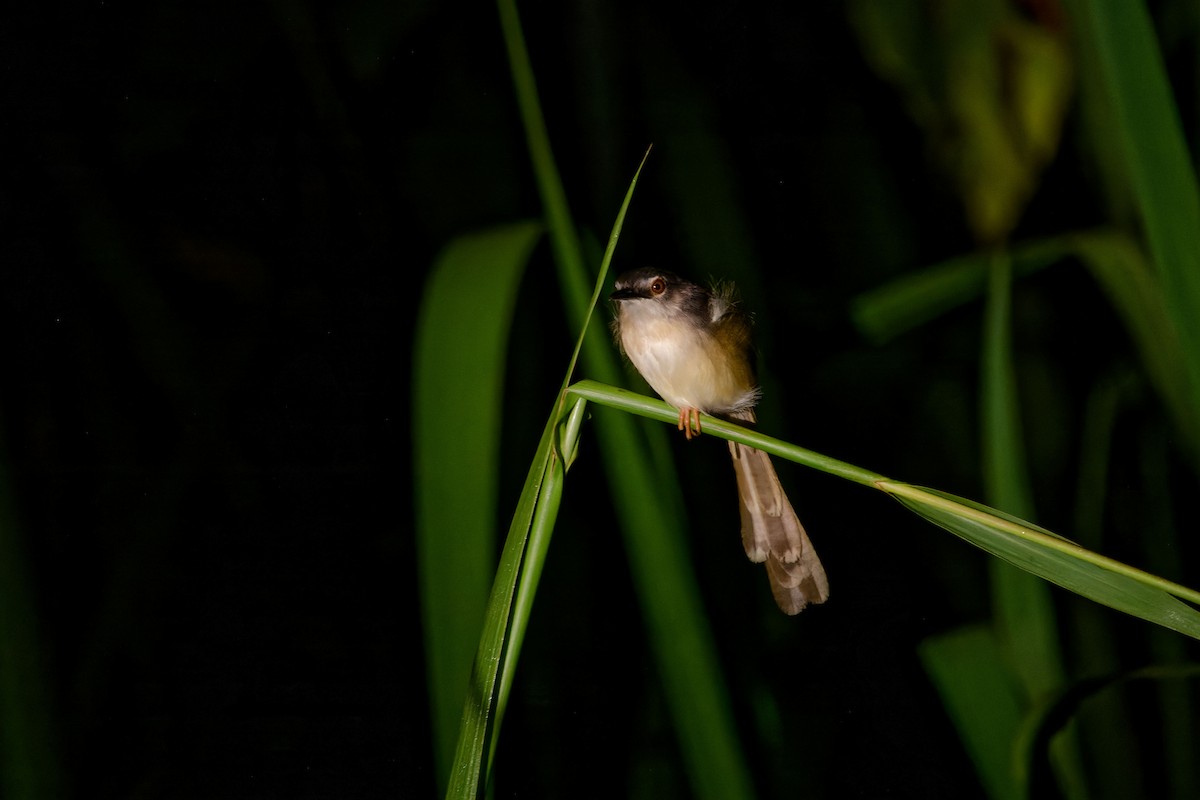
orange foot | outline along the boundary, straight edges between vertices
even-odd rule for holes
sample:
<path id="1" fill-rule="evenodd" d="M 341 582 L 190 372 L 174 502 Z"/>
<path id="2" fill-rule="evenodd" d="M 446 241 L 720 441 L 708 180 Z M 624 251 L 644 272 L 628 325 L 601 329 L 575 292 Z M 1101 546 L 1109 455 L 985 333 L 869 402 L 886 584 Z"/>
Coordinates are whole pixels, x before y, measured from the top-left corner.
<path id="1" fill-rule="evenodd" d="M 685 436 L 689 440 L 701 434 L 701 426 L 699 418 L 700 411 L 695 408 L 683 408 L 679 410 L 678 429 L 685 432 Z"/>

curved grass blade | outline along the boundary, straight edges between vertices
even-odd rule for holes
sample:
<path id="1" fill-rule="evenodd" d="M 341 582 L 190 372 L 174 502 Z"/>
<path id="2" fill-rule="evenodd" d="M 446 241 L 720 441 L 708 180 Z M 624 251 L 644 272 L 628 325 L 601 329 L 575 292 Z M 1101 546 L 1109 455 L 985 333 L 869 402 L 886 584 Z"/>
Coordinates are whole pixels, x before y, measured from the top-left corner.
<path id="1" fill-rule="evenodd" d="M 470 678 L 465 702 L 462 707 L 457 745 L 445 797 L 472 800 L 483 794 L 490 769 L 490 757 L 498 720 L 497 715 L 499 677 L 510 654 L 510 622 L 513 602 L 523 564 L 526 546 L 538 509 L 547 475 L 552 472 L 553 449 L 552 443 L 556 425 L 552 417 L 544 430 L 515 511 L 496 573 Z M 550 503 L 556 507 L 562 483 L 551 477 L 555 493 Z M 542 502 L 542 516 L 546 514 L 547 504 Z"/>
<path id="2" fill-rule="evenodd" d="M 1158 624 L 1200 640 L 1200 612 L 1175 598 L 1180 597 L 1195 603 L 1200 601 L 1200 593 L 1087 550 L 1054 533 L 1004 513 L 956 496 L 923 487 L 885 481 L 878 487 L 924 518 L 994 555 L 1062 587 L 1107 606 Z"/>
<path id="3" fill-rule="evenodd" d="M 645 433 L 624 415 L 600 412 L 595 416 L 600 432 L 599 445 L 647 626 L 651 646 L 695 795 L 716 798 L 753 795 L 753 786 L 741 749 L 721 671 L 696 583 L 685 556 L 689 545 L 682 525 L 686 515 L 677 480 L 653 466 L 663 462 L 656 454 L 665 448 L 648 444 Z M 568 320 L 579 325 L 591 313 L 585 297 L 589 276 L 552 152 L 514 0 L 497 0 L 519 107 L 551 238 Z M 598 321 L 593 320 L 581 354 L 588 373 L 609 383 L 617 383 L 621 374 L 613 348 Z"/>
<path id="4" fill-rule="evenodd" d="M 1100 84 L 1116 120 L 1110 132 L 1123 159 L 1142 220 L 1167 307 L 1183 345 L 1181 366 L 1187 375 L 1190 401 L 1194 407 L 1200 395 L 1200 189 L 1146 3 L 1126 0 L 1073 1 L 1069 3 L 1076 36 L 1084 38 L 1094 56 Z"/>
<path id="5" fill-rule="evenodd" d="M 541 224 L 526 222 L 464 236 L 445 247 L 430 276 L 420 309 L 414 354 L 414 459 L 417 549 L 437 775 L 444 776 L 451 762 L 469 667 L 476 648 L 489 585 L 494 571 L 501 404 L 492 400 L 502 396 L 508 334 L 517 289 L 531 251 L 542 234 Z M 447 551 L 448 531 L 453 531 L 453 554 Z"/>
<path id="6" fill-rule="evenodd" d="M 851 305 L 851 317 L 862 334 L 870 341 L 877 344 L 883 343 L 982 296 L 986 290 L 991 253 L 983 251 L 955 257 L 903 276 L 856 297 Z M 1011 252 L 1014 273 L 1019 276 L 1028 275 L 1060 260 L 1071 251 L 1069 237 L 1052 237 L 1014 246 Z"/>
<path id="7" fill-rule="evenodd" d="M 532 610 L 537 587 L 549 548 L 566 469 L 576 456 L 586 401 L 577 398 L 568 414 L 565 409 L 568 400 L 567 389 L 589 329 L 594 309 L 603 288 L 608 267 L 611 262 L 638 179 L 649 155 L 648 150 L 631 181 L 617 215 L 593 290 L 559 394 L 550 425 L 556 430 L 550 441 L 551 454 L 546 475 L 545 497 L 539 498 L 520 573 L 510 622 L 508 654 L 504 660 L 497 689 L 497 701 L 494 726 L 497 733 L 505 709 L 524 635 Z M 491 744 L 493 755 L 497 737 L 494 733 Z"/>
<path id="8" fill-rule="evenodd" d="M 1200 453 L 1200 410 L 1190 401 L 1187 372 L 1181 367 L 1187 360 L 1182 350 L 1180 338 L 1169 311 L 1162 284 L 1140 245 L 1129 235 L 1113 231 L 1097 231 L 1089 234 L 1071 236 L 1071 249 L 1086 266 L 1104 291 L 1123 322 L 1137 348 L 1141 362 L 1168 411 L 1194 453 Z"/>
<path id="9" fill-rule="evenodd" d="M 1134 681 L 1153 681 L 1168 685 L 1174 683 L 1200 678 L 1200 664 L 1190 663 L 1147 667 L 1123 673 L 1099 676 L 1078 681 L 1059 692 L 1029 720 L 1030 742 L 1024 753 L 1027 764 L 1026 768 L 1036 782 L 1045 782 L 1052 767 L 1046 758 L 1050 741 L 1078 716 L 1083 705 L 1107 690 Z M 1182 797 L 1194 796 L 1194 792 L 1174 792 L 1169 796 Z M 1179 775 L 1172 772 L 1172 783 L 1177 782 Z"/>
<path id="10" fill-rule="evenodd" d="M 571 456 L 576 452 L 584 401 L 578 400 L 569 414 L 565 412 L 568 382 L 591 321 L 591 308 L 583 317 L 575 349 L 531 467 L 506 542 L 489 601 L 462 716 L 457 748 L 446 796 L 450 798 L 475 798 L 484 792 L 491 769 L 499 731 L 528 622 L 562 495 L 565 466 L 560 451 Z M 605 268 L 610 263 L 637 180 L 636 173 L 618 214 L 602 264 Z M 596 304 L 604 283 L 603 269 L 593 290 L 591 306 Z"/>
<path id="11" fill-rule="evenodd" d="M 702 415 L 704 432 L 721 438 L 736 441 L 850 481 L 884 491 L 918 514 L 992 554 L 1087 598 L 1200 640 L 1200 612 L 1175 598 L 1200 604 L 1200 591 L 1185 587 L 1088 550 L 1055 533 L 998 510 L 950 494 L 892 480 L 856 466 L 777 439 Z M 579 381 L 568 391 L 596 403 L 675 425 L 679 413 L 661 401 L 592 381 Z"/>
<path id="12" fill-rule="evenodd" d="M 884 476 L 782 441 L 742 426 L 701 414 L 703 431 L 724 439 L 735 441 L 874 489 L 878 482 L 887 480 Z M 592 380 L 581 380 L 570 386 L 569 393 L 586 399 L 594 403 L 674 425 L 678 422 L 679 411 L 660 400 Z"/>

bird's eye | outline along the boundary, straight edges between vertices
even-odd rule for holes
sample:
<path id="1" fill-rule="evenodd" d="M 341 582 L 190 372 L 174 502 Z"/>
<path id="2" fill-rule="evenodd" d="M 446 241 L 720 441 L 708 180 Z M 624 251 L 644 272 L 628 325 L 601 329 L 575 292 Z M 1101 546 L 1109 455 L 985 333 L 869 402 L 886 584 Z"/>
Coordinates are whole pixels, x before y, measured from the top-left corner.
<path id="1" fill-rule="evenodd" d="M 660 295 L 666 290 L 666 284 L 663 278 L 657 278 L 650 284 L 650 290 L 653 295 Z"/>

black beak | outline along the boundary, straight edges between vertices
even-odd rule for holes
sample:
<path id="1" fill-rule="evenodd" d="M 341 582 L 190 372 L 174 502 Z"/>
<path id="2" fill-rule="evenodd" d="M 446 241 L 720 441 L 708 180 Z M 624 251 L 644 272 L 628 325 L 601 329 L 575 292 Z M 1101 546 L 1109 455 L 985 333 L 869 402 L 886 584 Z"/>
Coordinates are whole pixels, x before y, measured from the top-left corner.
<path id="1" fill-rule="evenodd" d="M 646 294 L 634 288 L 624 288 L 615 290 L 609 297 L 610 300 L 618 301 L 628 299 L 645 298 Z"/>

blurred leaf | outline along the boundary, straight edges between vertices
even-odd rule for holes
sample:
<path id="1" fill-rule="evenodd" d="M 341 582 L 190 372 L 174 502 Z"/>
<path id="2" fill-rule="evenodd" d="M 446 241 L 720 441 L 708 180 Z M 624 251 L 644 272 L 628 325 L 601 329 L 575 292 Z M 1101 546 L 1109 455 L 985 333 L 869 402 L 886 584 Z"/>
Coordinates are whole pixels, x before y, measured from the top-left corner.
<path id="1" fill-rule="evenodd" d="M 1098 696 L 1108 693 L 1112 689 L 1133 681 L 1153 681 L 1163 685 L 1177 685 L 1200 678 L 1200 664 L 1179 664 L 1147 667 L 1123 673 L 1090 678 L 1078 681 L 1056 694 L 1051 701 L 1045 704 L 1033 720 L 1033 742 L 1028 751 L 1032 759 L 1029 765 L 1030 772 L 1035 774 L 1049 772 L 1049 767 L 1042 756 L 1047 750 L 1046 744 L 1071 721 L 1080 715 L 1083 706 L 1095 702 Z M 1190 797 L 1195 795 L 1175 793 L 1171 796 Z M 1119 754 L 1106 753 L 1103 757 L 1112 757 Z"/>
<path id="2" fill-rule="evenodd" d="M 417 538 L 428 675 L 439 777 L 449 769 L 471 658 L 475 651 L 494 565 L 498 456 L 508 333 L 517 289 L 531 251 L 543 232 L 539 224 L 526 222 L 461 237 L 442 250 L 426 287 L 418 321 L 414 354 L 414 462 Z"/>
<path id="3" fill-rule="evenodd" d="M 983 443 L 982 451 L 985 492 L 990 504 L 1021 518 L 1031 518 L 1035 515 L 1028 481 L 1011 349 L 1011 292 L 1008 260 L 1003 253 L 993 254 L 983 341 L 981 384 Z M 1010 650 L 1010 665 L 1019 674 L 1027 699 L 1034 700 L 1056 689 L 1063 681 L 1063 669 L 1058 649 L 1058 635 L 1052 602 L 1045 584 L 998 561 L 991 572 L 995 620 L 1003 642 Z"/>
<path id="4" fill-rule="evenodd" d="M 983 468 L 985 491 L 993 504 L 1019 516 L 1033 516 L 1033 504 L 1027 476 L 1011 344 L 1011 266 L 1007 253 L 1000 251 L 991 253 L 988 262 L 988 292 L 984 316 L 983 349 L 981 356 L 981 389 L 983 432 L 982 440 Z"/>
<path id="5" fill-rule="evenodd" d="M 1054 20 L 1029 21 L 1015 5 L 1001 0 L 966 3 L 921 3 L 890 0 L 855 0 L 850 15 L 867 61 L 899 90 L 915 121 L 923 128 L 933 156 L 955 184 L 969 224 L 979 242 L 990 243 L 1004 240 L 1016 225 L 1043 167 L 1055 154 L 1073 83 L 1073 71 L 1068 51 L 1053 29 Z"/>
<path id="6" fill-rule="evenodd" d="M 1200 190 L 1149 15 L 1143 3 L 1124 0 L 1097 0 L 1085 3 L 1073 0 L 1069 4 L 1077 35 L 1094 54 L 1100 87 L 1114 112 L 1115 124 L 1110 132 L 1123 156 L 1169 314 L 1182 342 L 1182 366 L 1188 388 L 1188 406 L 1195 407 L 1200 400 Z M 1193 456 L 1198 456 L 1193 439 Z"/>
<path id="7" fill-rule="evenodd" d="M 1138 244 L 1129 236 L 1114 231 L 1099 231 L 1070 237 L 1070 248 L 1085 264 L 1104 291 L 1128 330 L 1151 382 L 1161 397 L 1172 419 L 1194 452 L 1200 453 L 1200 409 L 1189 401 L 1188 377 L 1182 366 L 1187 362 L 1177 329 L 1172 321 L 1162 285 Z"/>
<path id="8" fill-rule="evenodd" d="M 28 563 L 12 506 L 12 484 L 7 471 L 7 451 L 0 436 L 0 796 L 7 798 L 34 798 L 63 796 L 62 774 L 55 749 L 49 687 L 37 623 L 34 595 L 27 570 Z"/>
<path id="9" fill-rule="evenodd" d="M 905 275 L 856 297 L 852 303 L 851 314 L 857 328 L 873 343 L 880 344 L 982 296 L 987 285 L 990 254 L 984 250 L 956 257 Z M 1070 250 L 1070 238 L 1057 236 L 1014 246 L 1009 252 L 1015 275 L 1025 276 L 1061 260 Z"/>
<path id="10" fill-rule="evenodd" d="M 1143 429 L 1138 441 L 1137 474 L 1140 481 L 1137 492 L 1144 507 L 1141 543 L 1149 567 L 1166 573 L 1183 571 L 1185 567 L 1180 556 L 1182 545 L 1175 513 L 1173 470 L 1173 435 L 1162 426 L 1151 424 Z M 1191 682 L 1164 681 L 1157 684 L 1156 700 L 1161 720 L 1162 758 L 1168 777 L 1169 796 L 1179 798 L 1200 797 L 1200 766 L 1195 759 L 1197 730 L 1196 701 Z M 1187 663 L 1190 649 L 1177 638 L 1155 631 L 1148 641 L 1150 659 L 1158 665 L 1173 666 Z"/>
<path id="11" fill-rule="evenodd" d="M 983 444 L 983 469 L 986 496 L 992 504 L 1024 519 L 1035 517 L 1021 426 L 1015 370 L 1013 365 L 1011 323 L 1011 269 L 1007 253 L 997 251 L 990 260 L 988 300 L 985 307 L 981 381 Z M 1025 707 L 1039 704 L 1062 685 L 1065 675 L 1059 644 L 1059 633 L 1053 601 L 1046 583 L 997 559 L 990 566 L 994 622 L 1010 668 L 1016 675 L 1024 692 Z M 1073 739 L 1057 740 L 1052 756 L 1058 776 L 1068 797 L 1085 797 L 1086 790 Z M 974 719 L 968 724 L 989 725 L 986 719 Z M 1018 777 L 1023 788 L 1028 776 L 1021 773 Z"/>
<path id="12" fill-rule="evenodd" d="M 1014 276 L 1026 276 L 1071 256 L 1080 259 L 1104 291 L 1129 332 L 1151 380 L 1175 422 L 1195 451 L 1200 452 L 1200 406 L 1188 402 L 1187 374 L 1179 368 L 1186 362 L 1179 336 L 1168 310 L 1164 290 L 1135 240 L 1120 231 L 1101 229 L 1067 233 L 1014 246 L 1010 251 Z M 983 295 L 991 255 L 983 250 L 947 260 L 896 279 L 855 298 L 851 308 L 852 319 L 864 336 L 878 345 Z"/>
<path id="13" fill-rule="evenodd" d="M 921 662 L 938 692 L 977 770 L 988 797 L 994 800 L 1006 800 L 1024 797 L 1016 768 L 1014 746 L 1022 719 L 1021 702 L 1004 654 L 991 629 L 983 626 L 972 626 L 926 639 L 918 646 Z"/>
<path id="14" fill-rule="evenodd" d="M 1108 485 L 1110 470 L 1121 467 L 1112 463 L 1115 427 L 1120 413 L 1143 386 L 1141 376 L 1129 365 L 1125 364 L 1110 370 L 1090 391 L 1082 416 L 1073 519 L 1074 535 L 1081 544 L 1095 550 L 1101 549 L 1106 519 L 1111 513 Z M 1124 697 L 1117 693 L 1111 693 L 1087 705 L 1079 720 L 1079 738 L 1087 765 L 1089 782 L 1097 798 L 1124 798 L 1138 796 L 1142 777 L 1136 744 L 1137 728 L 1133 725 Z M 1071 646 L 1070 659 L 1086 674 L 1114 672 L 1120 668 L 1120 643 L 1114 635 L 1110 617 L 1096 606 L 1088 604 L 1068 604 L 1062 608 L 1066 615 L 1062 627 Z M 1179 637 L 1160 630 L 1164 638 L 1186 645 Z"/>

